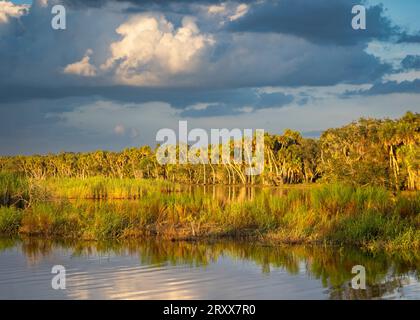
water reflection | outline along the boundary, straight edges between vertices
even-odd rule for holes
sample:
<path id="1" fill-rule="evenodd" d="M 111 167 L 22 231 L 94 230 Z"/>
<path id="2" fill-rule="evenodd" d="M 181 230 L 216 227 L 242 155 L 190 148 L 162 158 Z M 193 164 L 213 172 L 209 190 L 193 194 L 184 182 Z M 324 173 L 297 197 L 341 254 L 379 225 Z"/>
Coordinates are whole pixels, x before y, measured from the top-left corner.
<path id="1" fill-rule="evenodd" d="M 360 299 L 385 298 L 420 298 L 420 286 L 418 280 L 418 271 L 420 267 L 420 257 L 418 253 L 390 256 L 383 253 L 369 254 L 354 248 L 338 248 L 318 246 L 266 246 L 235 241 L 199 242 L 163 242 L 158 240 L 95 242 L 42 240 L 32 239 L 15 240 L 3 239 L 0 243 L 0 298 L 9 298 L 174 298 L 220 298 L 257 298 Z M 52 265 L 59 263 L 68 267 L 68 290 L 58 293 L 48 287 Z M 366 267 L 367 290 L 351 289 L 352 267 L 358 264 Z M 31 291 L 37 292 L 36 296 L 30 297 Z"/>
<path id="2" fill-rule="evenodd" d="M 174 185 L 160 191 L 167 193 L 180 193 L 188 195 L 190 197 L 204 197 L 202 196 L 210 197 L 214 200 L 223 201 L 241 202 L 254 200 L 256 196 L 260 195 L 262 193 L 269 193 L 278 196 L 283 196 L 292 190 L 302 191 L 310 188 L 309 186 L 299 185 L 286 185 L 281 187 L 259 186 L 228 185 Z M 147 193 L 147 190 L 143 191 Z"/>

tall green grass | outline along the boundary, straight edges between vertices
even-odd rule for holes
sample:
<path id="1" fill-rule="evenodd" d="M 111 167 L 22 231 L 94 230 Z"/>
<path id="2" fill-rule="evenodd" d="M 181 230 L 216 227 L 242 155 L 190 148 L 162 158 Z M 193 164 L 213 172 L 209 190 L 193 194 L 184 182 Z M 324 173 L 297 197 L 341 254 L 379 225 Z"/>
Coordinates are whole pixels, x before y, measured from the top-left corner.
<path id="1" fill-rule="evenodd" d="M 170 238 L 237 236 L 253 236 L 265 241 L 296 242 L 322 242 L 355 244 L 373 249 L 381 247 L 391 250 L 401 248 L 420 248 L 420 200 L 419 193 L 402 194 L 394 195 L 385 189 L 377 187 L 357 187 L 339 184 L 324 185 L 307 189 L 290 189 L 280 197 L 267 188 L 251 199 L 238 201 L 216 197 L 202 192 L 190 193 L 182 192 L 181 187 L 159 182 L 97 178 L 90 178 L 85 180 L 67 179 L 50 179 L 40 182 L 54 201 L 34 201 L 24 210 L 2 207 L 1 216 L 0 233 L 18 233 L 34 235 L 92 239 L 125 238 L 155 235 Z M 99 201 L 84 200 L 82 199 L 103 199 Z"/>
<path id="2" fill-rule="evenodd" d="M 4 173 L 0 172 L 0 205 L 21 205 L 24 201 L 29 199 L 29 192 L 30 194 L 28 179 L 22 176 L 16 174 L 10 173 Z"/>
<path id="3" fill-rule="evenodd" d="M 1 206 L 0 209 L 0 234 L 5 235 L 16 235 L 18 232 L 22 224 L 23 211 L 14 207 L 7 207 Z"/>
<path id="4" fill-rule="evenodd" d="M 97 177 L 90 177 L 85 179 L 69 178 L 49 178 L 40 182 L 41 185 L 50 191 L 51 197 L 56 198 L 85 199 L 136 199 L 146 196 L 151 193 L 159 193 L 164 191 L 168 191 L 176 187 L 167 181 L 159 180 L 153 181 L 149 180 L 108 178 L 99 176 Z"/>

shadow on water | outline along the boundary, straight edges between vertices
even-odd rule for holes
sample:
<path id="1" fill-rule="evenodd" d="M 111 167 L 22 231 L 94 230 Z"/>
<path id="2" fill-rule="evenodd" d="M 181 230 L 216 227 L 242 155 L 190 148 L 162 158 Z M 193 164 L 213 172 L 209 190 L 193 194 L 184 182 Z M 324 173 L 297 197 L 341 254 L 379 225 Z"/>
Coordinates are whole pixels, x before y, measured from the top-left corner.
<path id="1" fill-rule="evenodd" d="M 159 241 L 154 239 L 130 241 L 110 241 L 90 242 L 76 241 L 42 240 L 30 238 L 31 239 L 0 239 L 0 260 L 3 252 L 19 248 L 29 264 L 36 265 L 56 252 L 65 250 L 73 258 L 109 255 L 118 257 L 125 256 L 138 257 L 139 265 L 157 265 L 163 268 L 167 266 L 185 266 L 204 270 L 209 266 L 227 258 L 231 261 L 253 263 L 261 275 L 267 275 L 276 270 L 285 270 L 289 276 L 302 274 L 309 279 L 317 279 L 320 285 L 327 290 L 327 298 L 336 299 L 368 299 L 385 297 L 398 291 L 412 279 L 417 282 L 420 268 L 420 255 L 415 252 L 391 256 L 385 253 L 370 254 L 355 248 L 348 247 L 302 246 L 268 246 L 235 241 L 195 242 L 171 242 Z M 354 275 L 350 271 L 354 265 L 363 265 L 366 269 L 366 290 L 355 290 L 351 288 L 351 280 Z"/>

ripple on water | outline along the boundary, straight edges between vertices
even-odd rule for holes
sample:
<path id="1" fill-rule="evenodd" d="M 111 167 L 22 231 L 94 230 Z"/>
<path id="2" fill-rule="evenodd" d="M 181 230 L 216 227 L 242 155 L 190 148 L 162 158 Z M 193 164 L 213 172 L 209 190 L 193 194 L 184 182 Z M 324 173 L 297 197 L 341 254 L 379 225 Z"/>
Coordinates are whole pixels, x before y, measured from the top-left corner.
<path id="1" fill-rule="evenodd" d="M 59 244 L 42 245 L 42 252 L 32 243 L 30 249 L 17 242 L 14 247 L 0 251 L 0 299 L 210 299 L 308 299 L 355 298 L 420 299 L 420 287 L 415 266 L 399 275 L 401 282 L 393 281 L 393 277 L 381 279 L 386 284 L 376 288 L 374 283 L 368 292 L 380 292 L 380 297 L 359 295 L 349 288 L 349 282 L 352 276 L 348 268 L 355 264 L 369 264 L 371 273 L 384 274 L 398 266 L 400 262 L 388 257 L 374 257 L 355 251 L 337 253 L 334 249 L 286 247 L 262 247 L 238 243 L 199 244 L 187 243 L 136 243 L 136 247 L 125 250 L 124 246 L 102 252 L 91 244 L 87 246 L 86 252 L 74 249 L 71 245 L 65 247 Z M 57 264 L 65 265 L 67 275 L 66 290 L 52 290 L 51 285 L 51 267 Z M 407 262 L 402 260 L 401 265 L 406 266 Z"/>

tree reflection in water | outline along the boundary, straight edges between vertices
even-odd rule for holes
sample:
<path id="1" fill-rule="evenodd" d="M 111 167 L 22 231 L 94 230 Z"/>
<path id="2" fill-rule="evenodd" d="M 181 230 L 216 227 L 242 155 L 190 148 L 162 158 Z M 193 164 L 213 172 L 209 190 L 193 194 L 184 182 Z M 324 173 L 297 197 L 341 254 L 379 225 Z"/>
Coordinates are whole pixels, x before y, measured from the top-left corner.
<path id="1" fill-rule="evenodd" d="M 420 253 L 413 252 L 397 255 L 389 255 L 383 252 L 373 254 L 351 247 L 311 246 L 273 246 L 234 241 L 195 242 L 163 241 L 156 239 L 147 239 L 132 241 L 101 241 L 97 242 L 54 240 L 28 238 L 15 240 L 7 239 L 0 240 L 0 251 L 20 245 L 23 252 L 30 264 L 36 264 L 57 249 L 63 249 L 70 250 L 71 254 L 79 257 L 95 255 L 125 255 L 138 256 L 140 264 L 169 265 L 187 265 L 193 267 L 205 267 L 223 257 L 229 257 L 233 259 L 253 262 L 260 267 L 262 273 L 270 273 L 273 268 L 285 270 L 290 274 L 306 273 L 308 277 L 320 280 L 329 293 L 330 299 L 366 299 L 379 298 L 398 291 L 403 285 L 408 283 L 409 277 L 418 279 L 420 267 Z M 350 271 L 354 265 L 363 265 L 366 269 L 366 290 L 355 290 L 351 288 L 351 280 L 354 275 Z"/>

